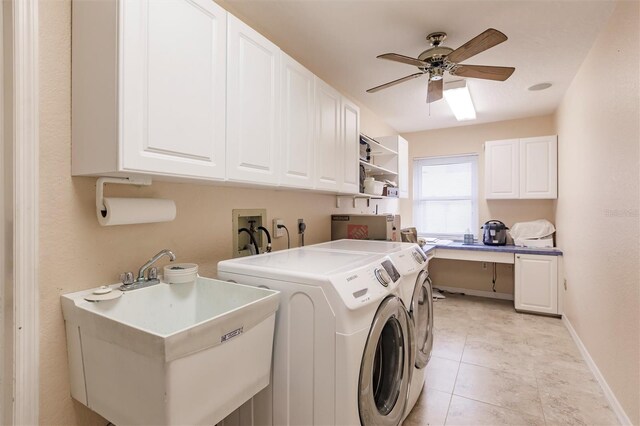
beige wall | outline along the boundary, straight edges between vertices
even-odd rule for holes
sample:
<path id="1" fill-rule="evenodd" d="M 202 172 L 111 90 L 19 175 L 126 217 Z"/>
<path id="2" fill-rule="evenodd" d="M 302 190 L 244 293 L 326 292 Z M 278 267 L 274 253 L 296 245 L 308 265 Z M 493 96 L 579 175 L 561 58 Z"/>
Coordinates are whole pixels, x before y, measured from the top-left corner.
<path id="1" fill-rule="evenodd" d="M 565 252 L 564 260 L 568 289 L 564 296 L 566 315 L 633 424 L 640 424 L 640 348 L 639 179 L 640 110 L 639 71 L 639 2 L 620 2 L 580 69 L 557 112 L 557 125 L 559 137 L 559 198 L 557 204 L 558 242 Z M 614 70 L 603 77 L 601 64 L 614 64 Z"/>
<path id="2" fill-rule="evenodd" d="M 266 208 L 269 223 L 275 217 L 283 218 L 292 231 L 292 246 L 298 246 L 298 237 L 295 231 L 298 218 L 304 218 L 308 225 L 306 237 L 306 244 L 327 241 L 330 237 L 330 213 L 349 211 L 375 212 L 375 202 L 367 209 L 364 201 L 359 201 L 358 208 L 335 209 L 335 196 L 283 190 L 246 189 L 189 184 L 154 183 L 150 188 L 135 188 L 110 185 L 106 190 L 109 195 L 162 197 L 176 200 L 177 219 L 169 223 L 100 228 L 95 216 L 95 178 L 71 178 L 70 173 L 70 48 L 71 10 L 69 1 L 42 1 L 40 5 L 41 145 L 40 159 L 41 205 L 40 248 L 41 348 L 40 391 L 40 423 L 45 424 L 61 424 L 105 425 L 106 421 L 70 398 L 65 338 L 59 298 L 60 294 L 116 282 L 121 271 L 134 271 L 152 255 L 166 247 L 175 251 L 179 261 L 198 262 L 204 275 L 214 275 L 217 261 L 231 257 L 231 209 L 236 208 Z M 393 130 L 380 121 L 370 111 L 362 109 L 362 130 L 374 134 L 393 134 Z M 381 202 L 380 212 L 397 212 L 397 201 Z M 286 248 L 286 237 L 274 241 L 275 250 Z M 343 205 L 350 206 L 346 199 Z"/>
<path id="3" fill-rule="evenodd" d="M 550 200 L 485 200 L 484 195 L 484 159 L 483 142 L 490 140 L 551 135 L 556 133 L 552 115 L 476 125 L 402 134 L 409 143 L 409 169 L 410 183 L 413 178 L 413 159 L 425 157 L 478 153 L 478 177 L 479 189 L 478 193 L 479 221 L 478 227 L 485 222 L 492 219 L 502 220 L 508 227 L 517 222 L 539 219 L 546 219 L 554 223 L 554 202 Z M 484 291 L 491 291 L 492 283 L 492 265 L 488 265 L 484 270 L 480 262 L 460 262 L 436 260 L 430 265 L 435 285 L 459 287 Z M 513 294 L 513 270 L 511 265 L 498 265 L 496 291 Z M 400 210 L 403 220 L 403 226 L 412 223 L 412 203 L 410 199 L 400 201 Z M 409 192 L 412 194 L 412 184 Z"/>

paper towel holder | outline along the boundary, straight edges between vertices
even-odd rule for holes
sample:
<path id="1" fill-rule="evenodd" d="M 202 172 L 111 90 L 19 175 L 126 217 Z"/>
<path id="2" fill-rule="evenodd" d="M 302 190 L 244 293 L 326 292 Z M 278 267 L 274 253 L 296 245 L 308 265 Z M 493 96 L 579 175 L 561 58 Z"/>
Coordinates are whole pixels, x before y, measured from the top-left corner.
<path id="1" fill-rule="evenodd" d="M 104 201 L 104 185 L 108 183 L 117 184 L 149 186 L 152 184 L 152 179 L 148 177 L 131 177 L 123 178 L 103 177 L 97 178 L 96 187 L 96 207 L 99 215 L 105 215 L 107 210 Z"/>

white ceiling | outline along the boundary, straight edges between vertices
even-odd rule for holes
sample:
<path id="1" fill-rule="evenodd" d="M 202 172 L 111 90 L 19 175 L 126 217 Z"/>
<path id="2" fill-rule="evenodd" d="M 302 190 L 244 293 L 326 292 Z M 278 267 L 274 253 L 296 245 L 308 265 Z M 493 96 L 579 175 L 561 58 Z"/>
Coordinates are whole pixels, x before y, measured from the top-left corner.
<path id="1" fill-rule="evenodd" d="M 614 6 L 615 0 L 586 1 L 516 0 L 483 1 L 377 0 L 219 0 L 227 7 L 320 77 L 365 105 L 400 133 L 472 124 L 548 114 L 554 111 Z M 444 100 L 432 104 L 431 108 L 425 103 L 427 78 L 421 77 L 373 94 L 367 94 L 365 89 L 417 72 L 413 66 L 377 59 L 377 55 L 390 52 L 416 57 L 430 46 L 425 38 L 429 32 L 444 31 L 449 35 L 443 44 L 454 49 L 488 28 L 498 29 L 509 37 L 507 41 L 463 62 L 467 64 L 513 66 L 517 71 L 505 82 L 471 79 L 467 80 L 477 112 L 477 121 L 458 123 Z M 542 82 L 552 82 L 552 88 L 538 92 L 527 91 L 527 87 Z M 609 70 L 603 70 L 608 79 L 613 75 Z M 447 75 L 444 82 L 458 79 Z"/>

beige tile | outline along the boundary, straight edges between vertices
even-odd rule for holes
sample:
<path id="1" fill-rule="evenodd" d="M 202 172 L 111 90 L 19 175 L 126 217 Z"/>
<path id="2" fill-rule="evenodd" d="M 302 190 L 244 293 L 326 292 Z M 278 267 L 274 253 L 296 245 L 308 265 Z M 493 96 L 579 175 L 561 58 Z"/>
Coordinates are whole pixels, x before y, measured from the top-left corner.
<path id="1" fill-rule="evenodd" d="M 542 426 L 546 424 L 543 418 L 524 413 L 514 411 L 500 407 L 469 399 L 453 395 L 449 408 L 446 421 L 446 425 L 467 425 L 474 426 L 483 425 L 490 426 L 507 425 L 511 426 L 518 425 Z"/>
<path id="2" fill-rule="evenodd" d="M 521 325 L 517 323 L 498 321 L 486 321 L 477 321 L 473 326 L 471 326 L 467 334 L 468 338 L 475 339 L 477 338 L 507 345 L 512 344 L 523 344 L 527 343 L 527 336 L 522 333 Z"/>
<path id="3" fill-rule="evenodd" d="M 434 343 L 432 353 L 433 356 L 459 361 L 461 360 L 463 351 L 465 346 L 466 333 L 461 333 L 449 330 L 434 330 Z"/>
<path id="4" fill-rule="evenodd" d="M 530 348 L 526 344 L 491 339 L 469 337 L 466 341 L 462 361 L 467 363 L 511 372 L 515 374 L 527 375 L 531 377 L 535 377 L 535 357 Z"/>
<path id="5" fill-rule="evenodd" d="M 543 416 L 536 380 L 534 377 L 519 375 L 507 372 L 469 364 L 461 363 L 455 385 L 454 394 L 505 408 L 530 414 L 539 417 Z"/>
<path id="6" fill-rule="evenodd" d="M 426 367 L 426 380 L 425 385 L 427 388 L 449 393 L 452 393 L 458 371 L 459 361 L 452 360 L 435 356 L 432 356 Z"/>
<path id="7" fill-rule="evenodd" d="M 451 393 L 441 392 L 436 390 L 424 388 L 416 404 L 411 412 L 404 422 L 403 426 L 410 426 L 427 425 L 440 426 L 444 425 L 451 397 Z"/>
<path id="8" fill-rule="evenodd" d="M 617 425 L 618 421 L 616 416 L 608 404 L 600 389 L 592 390 L 586 390 L 580 387 L 569 388 L 564 386 L 560 388 L 546 387 L 540 387 L 540 395 L 543 410 L 547 424 L 552 425 Z"/>

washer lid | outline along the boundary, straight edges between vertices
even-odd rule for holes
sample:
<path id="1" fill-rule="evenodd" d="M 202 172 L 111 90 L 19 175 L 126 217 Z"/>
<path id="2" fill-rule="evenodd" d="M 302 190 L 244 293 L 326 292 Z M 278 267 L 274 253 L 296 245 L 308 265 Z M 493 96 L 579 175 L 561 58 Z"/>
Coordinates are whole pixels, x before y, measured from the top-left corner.
<path id="1" fill-rule="evenodd" d="M 375 254 L 324 250 L 315 250 L 304 248 L 299 248 L 261 255 L 251 256 L 223 261 L 218 264 L 218 271 L 246 273 L 251 270 L 270 271 L 269 275 L 275 278 L 282 278 L 294 276 L 315 276 L 320 279 L 363 266 L 380 260 L 380 256 Z"/>
<path id="2" fill-rule="evenodd" d="M 415 245 L 412 243 L 405 243 L 389 241 L 365 240 L 343 239 L 309 246 L 306 248 L 316 248 L 362 252 L 375 253 L 382 253 L 386 254 L 401 251 Z"/>

